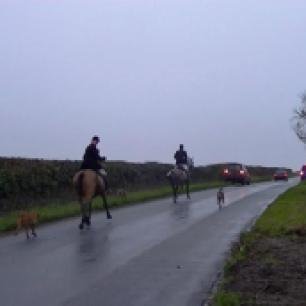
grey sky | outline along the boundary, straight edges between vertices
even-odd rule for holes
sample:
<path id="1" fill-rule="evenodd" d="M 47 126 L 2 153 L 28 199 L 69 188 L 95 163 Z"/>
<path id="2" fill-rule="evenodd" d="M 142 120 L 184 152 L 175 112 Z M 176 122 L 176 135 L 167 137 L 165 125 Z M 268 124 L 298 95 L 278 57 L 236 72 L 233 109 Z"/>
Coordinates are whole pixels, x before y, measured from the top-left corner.
<path id="1" fill-rule="evenodd" d="M 0 155 L 67 159 L 80 159 L 92 134 L 99 134 L 104 139 L 100 149 L 108 158 L 135 161 L 155 160 L 169 162 L 179 143 L 184 143 L 198 165 L 224 161 L 238 161 L 250 164 L 281 165 L 297 168 L 306 161 L 305 148 L 296 138 L 289 126 L 293 108 L 298 104 L 298 95 L 306 89 L 306 1 L 298 0 L 241 1 L 219 0 L 126 0 L 68 1 L 0 0 Z"/>

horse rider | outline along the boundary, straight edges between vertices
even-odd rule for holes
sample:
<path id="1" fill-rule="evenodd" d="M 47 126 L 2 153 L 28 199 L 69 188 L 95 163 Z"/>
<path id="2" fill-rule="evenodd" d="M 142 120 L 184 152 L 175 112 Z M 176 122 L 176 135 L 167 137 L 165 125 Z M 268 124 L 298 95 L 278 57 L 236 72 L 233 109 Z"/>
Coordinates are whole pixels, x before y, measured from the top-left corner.
<path id="1" fill-rule="evenodd" d="M 98 143 L 100 142 L 100 138 L 98 136 L 94 136 L 93 138 L 92 136 L 91 142 L 87 147 L 84 154 L 83 159 L 83 161 L 81 165 L 81 169 L 90 169 L 96 171 L 96 172 L 103 180 L 105 184 L 105 188 L 106 190 L 108 186 L 108 182 L 106 178 L 107 174 L 105 170 L 100 163 L 106 160 L 106 157 L 102 156 L 101 157 L 99 151 L 97 148 Z"/>
<path id="2" fill-rule="evenodd" d="M 176 160 L 176 164 L 177 168 L 178 168 L 187 172 L 188 170 L 188 158 L 187 153 L 184 149 L 184 145 L 182 144 L 180 144 L 179 148 L 174 155 L 174 159 Z"/>

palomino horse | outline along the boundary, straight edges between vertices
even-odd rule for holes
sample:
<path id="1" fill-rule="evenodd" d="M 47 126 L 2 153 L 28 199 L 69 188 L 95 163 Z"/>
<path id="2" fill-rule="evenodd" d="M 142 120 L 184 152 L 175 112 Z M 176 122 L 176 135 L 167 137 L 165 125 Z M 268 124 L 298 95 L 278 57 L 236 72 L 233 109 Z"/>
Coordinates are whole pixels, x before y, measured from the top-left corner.
<path id="1" fill-rule="evenodd" d="M 111 219 L 112 217 L 109 211 L 107 201 L 104 181 L 95 171 L 91 170 L 82 170 L 77 172 L 73 178 L 73 184 L 78 194 L 80 204 L 81 208 L 81 213 L 82 217 L 81 222 L 79 226 L 80 230 L 84 228 L 84 224 L 91 225 L 91 218 L 92 202 L 93 198 L 100 195 L 102 197 L 107 216 L 108 219 Z"/>
<path id="2" fill-rule="evenodd" d="M 181 167 L 176 166 L 176 167 L 168 172 L 167 175 L 168 178 L 172 187 L 173 193 L 173 200 L 175 204 L 177 200 L 179 187 L 184 187 L 185 184 L 186 188 L 186 193 L 187 199 L 190 199 L 189 186 L 190 180 L 189 171 L 187 168 L 186 170 L 179 168 Z"/>

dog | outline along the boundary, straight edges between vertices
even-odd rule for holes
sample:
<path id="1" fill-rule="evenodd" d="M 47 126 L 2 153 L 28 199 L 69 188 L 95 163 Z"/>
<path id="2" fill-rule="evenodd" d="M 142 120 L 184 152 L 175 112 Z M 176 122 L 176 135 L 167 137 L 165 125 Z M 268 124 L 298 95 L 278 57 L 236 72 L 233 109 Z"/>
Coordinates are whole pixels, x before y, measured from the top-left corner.
<path id="1" fill-rule="evenodd" d="M 217 203 L 219 207 L 220 211 L 222 207 L 222 204 L 224 204 L 225 198 L 223 187 L 220 187 L 217 193 Z"/>
<path id="2" fill-rule="evenodd" d="M 120 197 L 124 199 L 128 198 L 127 197 L 127 191 L 125 189 L 121 188 L 122 189 L 108 189 L 107 191 L 107 195 L 110 196 L 115 196 Z"/>
<path id="3" fill-rule="evenodd" d="M 127 193 L 125 189 L 119 189 L 116 191 L 116 195 L 122 198 L 126 199 L 127 197 Z"/>
<path id="4" fill-rule="evenodd" d="M 24 229 L 26 234 L 27 239 L 31 238 L 30 237 L 29 233 L 30 229 L 33 237 L 37 237 L 37 235 L 35 229 L 35 228 L 38 222 L 38 217 L 39 217 L 37 212 L 33 212 L 23 211 L 21 212 L 20 212 L 17 218 L 16 225 L 16 230 L 15 235 L 19 235 L 18 234 L 21 229 Z"/>

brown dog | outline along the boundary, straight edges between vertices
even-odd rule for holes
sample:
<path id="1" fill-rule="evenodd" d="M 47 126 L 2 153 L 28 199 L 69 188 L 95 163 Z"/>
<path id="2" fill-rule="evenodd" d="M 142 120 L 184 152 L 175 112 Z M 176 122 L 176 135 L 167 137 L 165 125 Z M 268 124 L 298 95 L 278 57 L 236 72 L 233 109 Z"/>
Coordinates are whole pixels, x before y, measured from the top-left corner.
<path id="1" fill-rule="evenodd" d="M 38 221 L 38 214 L 35 212 L 31 212 L 23 211 L 18 215 L 16 225 L 16 230 L 15 234 L 17 235 L 22 228 L 25 230 L 26 236 L 28 240 L 30 238 L 29 231 L 30 229 L 32 233 L 32 236 L 36 237 L 37 235 L 35 231 L 35 227 Z"/>
<path id="2" fill-rule="evenodd" d="M 126 199 L 127 197 L 127 193 L 125 189 L 118 189 L 116 193 L 116 195 Z"/>

